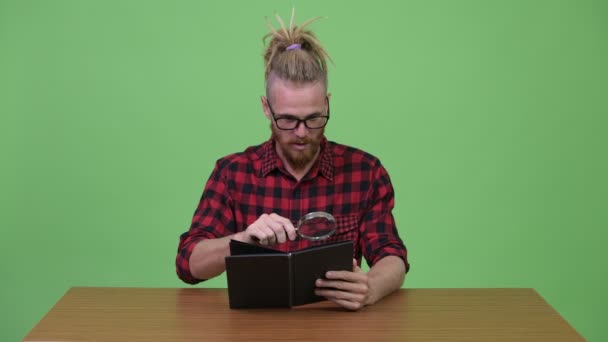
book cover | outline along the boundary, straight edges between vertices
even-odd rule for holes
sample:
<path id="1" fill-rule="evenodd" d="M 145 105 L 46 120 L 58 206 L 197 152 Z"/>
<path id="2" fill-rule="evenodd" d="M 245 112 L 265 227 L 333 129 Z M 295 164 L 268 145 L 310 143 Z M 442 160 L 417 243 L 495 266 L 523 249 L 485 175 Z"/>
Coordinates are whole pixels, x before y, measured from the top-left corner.
<path id="1" fill-rule="evenodd" d="M 289 307 L 317 302 L 325 299 L 314 294 L 315 284 L 316 279 L 323 278 L 326 272 L 332 270 L 352 270 L 353 246 L 352 241 L 347 241 L 321 245 L 290 252 L 284 252 L 261 246 L 231 240 L 230 245 L 231 255 L 226 258 L 226 267 L 230 308 L 241 308 Z"/>

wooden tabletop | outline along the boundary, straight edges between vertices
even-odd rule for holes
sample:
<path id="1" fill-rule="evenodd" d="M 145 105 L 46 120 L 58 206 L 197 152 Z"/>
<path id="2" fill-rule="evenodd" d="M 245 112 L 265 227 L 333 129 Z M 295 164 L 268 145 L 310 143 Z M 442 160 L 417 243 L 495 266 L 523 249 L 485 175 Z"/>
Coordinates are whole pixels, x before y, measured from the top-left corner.
<path id="1" fill-rule="evenodd" d="M 585 341 L 576 331 L 532 289 L 403 289 L 374 305 L 355 312 L 346 311 L 328 302 L 318 303 L 290 309 L 259 309 L 229 310 L 227 289 L 173 288 L 152 289 L 148 288 L 95 288 L 77 287 L 70 289 L 24 339 L 24 341 L 275 341 L 283 340 L 296 341 L 521 341 Z"/>

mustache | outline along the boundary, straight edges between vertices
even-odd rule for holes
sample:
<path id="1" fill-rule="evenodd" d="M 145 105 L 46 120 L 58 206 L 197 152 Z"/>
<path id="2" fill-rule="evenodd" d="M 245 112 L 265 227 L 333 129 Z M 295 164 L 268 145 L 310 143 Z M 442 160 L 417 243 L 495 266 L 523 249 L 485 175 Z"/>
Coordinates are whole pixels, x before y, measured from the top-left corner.
<path id="1" fill-rule="evenodd" d="M 312 142 L 311 139 L 305 138 L 301 139 L 294 139 L 289 141 L 288 143 L 293 144 L 308 144 Z"/>

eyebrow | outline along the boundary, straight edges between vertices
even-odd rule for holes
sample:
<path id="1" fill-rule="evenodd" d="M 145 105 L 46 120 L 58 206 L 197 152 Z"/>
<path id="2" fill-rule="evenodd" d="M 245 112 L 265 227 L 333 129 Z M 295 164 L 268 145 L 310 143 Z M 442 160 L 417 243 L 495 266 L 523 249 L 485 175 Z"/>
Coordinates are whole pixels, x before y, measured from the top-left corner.
<path id="1" fill-rule="evenodd" d="M 284 113 L 280 113 L 282 114 L 275 114 L 276 119 L 281 118 L 300 119 L 298 116 L 292 114 Z M 303 118 L 300 120 L 304 120 L 306 119 L 318 116 L 324 116 L 324 114 L 320 112 L 316 112 L 307 115 Z"/>

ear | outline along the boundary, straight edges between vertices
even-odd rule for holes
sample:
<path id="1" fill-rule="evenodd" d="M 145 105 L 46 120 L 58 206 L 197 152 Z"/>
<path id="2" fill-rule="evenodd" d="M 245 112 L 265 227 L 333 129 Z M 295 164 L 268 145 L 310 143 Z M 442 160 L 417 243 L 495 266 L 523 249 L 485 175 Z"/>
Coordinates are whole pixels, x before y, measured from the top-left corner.
<path id="1" fill-rule="evenodd" d="M 261 96 L 261 102 L 264 113 L 267 119 L 271 120 L 271 116 L 270 111 L 268 105 L 268 100 L 266 96 Z"/>

